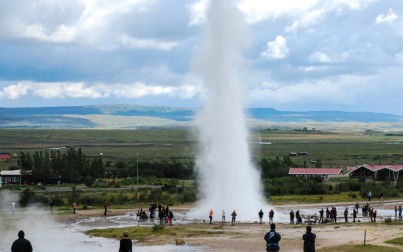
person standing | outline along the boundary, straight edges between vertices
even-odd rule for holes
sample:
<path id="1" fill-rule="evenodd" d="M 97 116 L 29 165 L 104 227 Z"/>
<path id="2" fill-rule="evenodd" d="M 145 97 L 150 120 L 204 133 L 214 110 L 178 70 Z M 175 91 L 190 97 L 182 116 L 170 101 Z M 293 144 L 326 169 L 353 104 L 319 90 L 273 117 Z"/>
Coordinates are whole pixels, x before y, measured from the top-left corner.
<path id="1" fill-rule="evenodd" d="M 353 221 L 354 223 L 357 216 L 357 211 L 354 207 L 353 212 Z"/>
<path id="2" fill-rule="evenodd" d="M 258 214 L 259 218 L 259 223 L 262 224 L 262 221 L 264 214 L 261 208 Z"/>
<path id="3" fill-rule="evenodd" d="M 108 203 L 107 199 L 106 201 L 105 199 L 104 206 L 104 215 L 107 215 Z"/>
<path id="4" fill-rule="evenodd" d="M 275 231 L 276 225 L 273 223 L 271 223 L 270 226 L 270 231 L 265 234 L 264 239 L 266 242 L 266 251 L 269 252 L 276 252 L 280 250 L 280 247 L 279 242 L 281 239 L 281 235 L 277 232 Z"/>
<path id="5" fill-rule="evenodd" d="M 165 213 L 164 215 L 164 209 L 161 207 L 160 209 L 159 207 L 158 216 L 160 223 L 161 226 L 164 225 L 164 220 L 163 222 L 164 218 Z"/>
<path id="6" fill-rule="evenodd" d="M 294 212 L 292 209 L 290 212 L 290 224 L 294 224 Z"/>
<path id="7" fill-rule="evenodd" d="M 50 212 L 53 213 L 53 208 L 54 204 L 52 199 L 51 198 L 49 202 Z"/>
<path id="8" fill-rule="evenodd" d="M 397 219 L 397 208 L 396 204 L 394 208 L 395 214 L 395 219 Z"/>
<path id="9" fill-rule="evenodd" d="M 337 211 L 336 207 L 333 207 L 334 211 L 334 221 L 336 224 L 337 220 Z"/>
<path id="10" fill-rule="evenodd" d="M 375 210 L 373 210 L 373 222 L 376 222 L 377 211 Z"/>
<path id="11" fill-rule="evenodd" d="M 128 233 L 126 230 L 124 233 L 123 231 L 123 236 L 120 242 L 119 252 L 132 252 L 132 242 L 130 238 L 128 237 Z"/>
<path id="12" fill-rule="evenodd" d="M 318 223 L 323 223 L 324 212 L 323 208 L 318 212 L 320 213 L 320 217 Z"/>
<path id="13" fill-rule="evenodd" d="M 373 215 L 374 211 L 373 213 L 373 208 L 370 207 L 369 210 L 370 221 L 373 222 Z"/>
<path id="14" fill-rule="evenodd" d="M 233 226 L 235 224 L 236 218 L 237 215 L 235 210 L 234 210 L 231 215 L 232 218 L 231 223 Z"/>
<path id="15" fill-rule="evenodd" d="M 33 250 L 32 246 L 29 240 L 25 239 L 25 234 L 23 230 L 20 230 L 18 233 L 18 239 L 14 241 L 11 247 L 11 252 L 32 252 Z"/>
<path id="16" fill-rule="evenodd" d="M 306 228 L 306 232 L 307 233 L 303 234 L 302 238 L 304 241 L 303 251 L 306 252 L 315 252 L 315 244 L 316 234 L 314 233 L 312 233 L 312 228 L 311 226 L 307 226 Z"/>
<path id="17" fill-rule="evenodd" d="M 368 193 L 368 201 L 370 202 L 371 201 L 372 193 L 370 190 Z"/>
<path id="18" fill-rule="evenodd" d="M 174 218 L 173 212 L 170 210 L 168 215 L 169 223 L 172 227 L 172 222 Z"/>
<path id="19" fill-rule="evenodd" d="M 402 208 L 400 204 L 399 206 L 399 210 L 398 208 L 399 212 L 399 219 L 402 219 Z"/>
<path id="20" fill-rule="evenodd" d="M 346 207 L 344 211 L 344 214 L 345 222 L 348 222 L 348 208 Z"/>
<path id="21" fill-rule="evenodd" d="M 271 209 L 269 213 L 269 222 L 270 224 L 273 223 L 274 213 L 273 209 Z"/>
<path id="22" fill-rule="evenodd" d="M 72 205 L 73 212 L 71 213 L 75 214 L 76 213 L 76 209 L 77 205 L 76 202 L 73 202 Z"/>
<path id="23" fill-rule="evenodd" d="M 224 224 L 225 220 L 225 210 L 222 210 L 222 221 Z"/>
<path id="24" fill-rule="evenodd" d="M 302 223 L 302 220 L 298 209 L 295 214 L 296 220 L 296 224 L 298 224 Z"/>
<path id="25" fill-rule="evenodd" d="M 210 222 L 208 223 L 212 224 L 213 216 L 214 213 L 212 209 L 211 209 L 209 213 L 209 218 Z"/>

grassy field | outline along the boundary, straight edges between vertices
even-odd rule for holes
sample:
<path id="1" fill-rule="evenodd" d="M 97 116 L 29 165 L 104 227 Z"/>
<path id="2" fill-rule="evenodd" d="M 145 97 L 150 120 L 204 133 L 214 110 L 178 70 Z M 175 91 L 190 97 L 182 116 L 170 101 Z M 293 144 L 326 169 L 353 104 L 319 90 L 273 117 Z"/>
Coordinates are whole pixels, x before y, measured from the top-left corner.
<path id="1" fill-rule="evenodd" d="M 83 152 L 88 156 L 98 156 L 102 153 L 104 160 L 112 160 L 133 161 L 139 152 L 139 159 L 150 161 L 160 159 L 189 160 L 195 158 L 197 147 L 197 139 L 195 135 L 195 130 L 188 128 L 162 128 L 158 129 L 110 130 L 54 130 L 32 129 L 0 129 L 0 152 L 17 153 L 21 151 L 27 152 L 44 151 L 51 148 L 68 147 L 82 148 Z M 403 134 L 390 135 L 380 132 L 353 131 L 347 132 L 299 131 L 252 130 L 250 137 L 250 146 L 253 160 L 259 160 L 263 158 L 273 158 L 289 154 L 289 152 L 309 152 L 309 157 L 296 156 L 292 158 L 295 163 L 301 165 L 306 161 L 308 165 L 314 167 L 313 161 L 321 160 L 322 167 L 344 167 L 348 165 L 356 165 L 365 163 L 388 164 L 403 164 Z M 9 162 L 0 162 L 0 169 L 7 169 L 11 166 L 17 166 L 16 157 Z"/>
<path id="2" fill-rule="evenodd" d="M 342 245 L 344 246 L 339 246 L 331 248 L 326 248 L 316 250 L 319 252 L 369 252 L 396 252 L 403 251 L 399 248 L 393 248 L 385 246 L 369 245 Z"/>
<path id="3" fill-rule="evenodd" d="M 316 203 L 320 203 L 343 202 L 349 202 L 360 201 L 363 199 L 359 196 L 359 192 L 342 192 L 338 194 L 326 195 L 292 195 L 270 196 L 269 201 L 276 205 L 289 204 L 300 204 L 307 203 L 305 204 Z M 355 193 L 356 196 L 357 194 L 357 198 L 352 198 L 350 194 Z"/>

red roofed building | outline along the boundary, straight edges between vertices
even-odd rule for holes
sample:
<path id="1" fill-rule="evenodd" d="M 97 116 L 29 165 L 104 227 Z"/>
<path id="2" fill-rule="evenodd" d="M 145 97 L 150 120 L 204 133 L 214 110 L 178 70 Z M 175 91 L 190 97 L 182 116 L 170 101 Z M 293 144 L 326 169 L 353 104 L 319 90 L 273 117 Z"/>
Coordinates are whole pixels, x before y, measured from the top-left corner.
<path id="1" fill-rule="evenodd" d="M 11 158 L 10 154 L 6 153 L 0 153 L 0 160 L 5 161 L 9 161 Z"/>
<path id="2" fill-rule="evenodd" d="M 290 168 L 288 173 L 289 175 L 300 176 L 321 176 L 326 179 L 330 176 L 338 175 L 342 175 L 342 168 Z"/>
<path id="3" fill-rule="evenodd" d="M 403 165 L 378 165 L 372 164 L 370 165 L 366 164 L 362 164 L 364 165 L 360 165 L 353 167 L 348 167 L 348 172 L 350 177 L 354 177 L 367 178 L 377 180 L 384 180 L 397 181 L 399 176 L 400 172 L 403 172 Z"/>

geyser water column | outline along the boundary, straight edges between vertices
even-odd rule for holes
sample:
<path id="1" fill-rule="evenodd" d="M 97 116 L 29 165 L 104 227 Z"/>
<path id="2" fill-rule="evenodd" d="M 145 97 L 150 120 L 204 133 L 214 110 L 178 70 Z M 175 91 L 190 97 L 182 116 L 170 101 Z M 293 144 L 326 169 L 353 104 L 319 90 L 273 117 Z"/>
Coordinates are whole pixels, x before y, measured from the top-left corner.
<path id="1" fill-rule="evenodd" d="M 248 141 L 249 137 L 244 110 L 244 90 L 237 76 L 242 67 L 242 50 L 247 48 L 249 37 L 243 15 L 236 6 L 236 1 L 228 0 L 214 0 L 209 2 L 206 25 L 206 43 L 197 56 L 195 63 L 195 72 L 199 74 L 208 88 L 205 105 L 196 120 L 199 135 L 200 151 L 197 161 L 197 168 L 202 199 L 198 202 L 198 206 L 189 216 L 206 219 L 211 208 L 214 212 L 214 220 L 221 219 L 221 211 L 225 210 L 228 221 L 233 210 L 237 210 L 237 220 L 256 220 L 260 209 L 266 213 L 270 210 L 267 203 L 262 196 L 259 173 L 252 165 Z"/>

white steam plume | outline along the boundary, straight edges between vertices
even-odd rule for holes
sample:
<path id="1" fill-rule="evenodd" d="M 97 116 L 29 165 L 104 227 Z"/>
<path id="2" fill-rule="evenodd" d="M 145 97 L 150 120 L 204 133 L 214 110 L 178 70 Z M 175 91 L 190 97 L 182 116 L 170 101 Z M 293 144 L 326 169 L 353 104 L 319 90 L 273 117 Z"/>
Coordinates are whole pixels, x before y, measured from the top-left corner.
<path id="1" fill-rule="evenodd" d="M 118 241 L 112 239 L 96 238 L 92 238 L 74 229 L 74 226 L 57 223 L 50 212 L 38 207 L 33 207 L 21 208 L 18 204 L 19 194 L 10 191 L 2 190 L 0 193 L 0 232 L 1 236 L 0 243 L 0 252 L 10 252 L 12 243 L 19 237 L 17 235 L 19 230 L 23 230 L 25 234 L 25 238 L 29 240 L 33 247 L 33 251 L 46 252 L 58 251 L 61 252 L 69 252 L 73 251 L 78 252 L 91 251 L 95 251 L 105 252 L 113 250 L 118 250 Z M 17 203 L 14 208 L 12 205 L 13 202 Z"/>
<path id="2" fill-rule="evenodd" d="M 252 165 L 248 143 L 249 134 L 246 124 L 244 109 L 244 91 L 237 74 L 242 68 L 242 52 L 248 45 L 249 36 L 243 16 L 234 1 L 224 0 L 215 0 L 209 2 L 207 13 L 207 42 L 196 62 L 195 71 L 200 74 L 209 89 L 206 104 L 196 120 L 200 135 L 201 152 L 197 161 L 198 173 L 201 180 L 201 190 L 204 198 L 198 203 L 198 207 L 190 215 L 196 218 L 207 217 L 211 208 L 215 213 L 214 218 L 221 219 L 221 211 L 225 209 L 228 220 L 232 211 L 236 210 L 239 220 L 256 220 L 258 211 L 263 208 L 266 214 L 270 209 L 267 203 L 262 196 L 259 173 Z"/>

